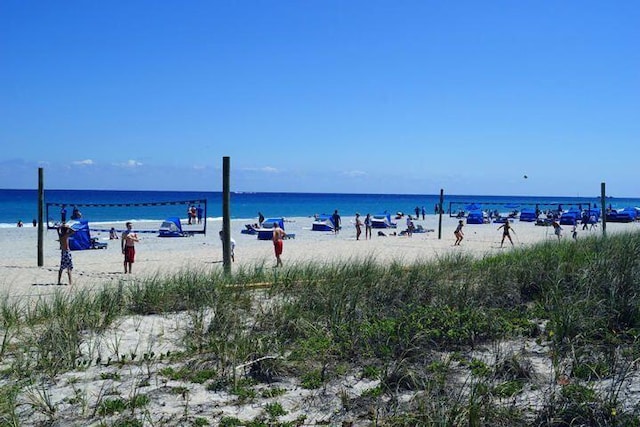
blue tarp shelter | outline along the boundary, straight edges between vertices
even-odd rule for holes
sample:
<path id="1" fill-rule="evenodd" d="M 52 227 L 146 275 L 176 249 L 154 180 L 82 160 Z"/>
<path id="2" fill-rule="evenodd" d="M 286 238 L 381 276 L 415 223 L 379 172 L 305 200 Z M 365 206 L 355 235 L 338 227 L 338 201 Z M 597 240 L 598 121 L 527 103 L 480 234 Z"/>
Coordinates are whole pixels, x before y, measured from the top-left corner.
<path id="1" fill-rule="evenodd" d="M 89 225 L 87 220 L 81 220 L 71 225 L 71 228 L 76 232 L 69 237 L 69 247 L 72 251 L 92 249 L 107 249 L 107 243 L 101 243 L 97 241 L 97 238 L 91 238 Z"/>
<path id="2" fill-rule="evenodd" d="M 536 209 L 527 208 L 523 208 L 520 213 L 520 215 L 519 220 L 525 222 L 535 222 L 537 219 L 537 214 Z"/>
<path id="3" fill-rule="evenodd" d="M 71 227 L 75 232 L 69 239 L 69 247 L 71 251 L 91 249 L 91 241 L 90 232 L 87 220 L 82 220 L 71 225 Z"/>
<path id="4" fill-rule="evenodd" d="M 570 225 L 577 224 L 582 215 L 581 211 L 574 209 L 570 209 L 569 211 L 562 213 L 561 217 L 560 218 L 560 224 L 563 225 Z"/>
<path id="5" fill-rule="evenodd" d="M 391 215 L 385 212 L 379 214 L 373 215 L 371 220 L 372 222 L 372 228 L 395 228 L 396 224 L 391 222 Z"/>
<path id="6" fill-rule="evenodd" d="M 317 217 L 312 224 L 312 231 L 332 231 L 335 229 L 335 225 L 333 221 L 333 216 L 326 214 L 322 214 Z"/>
<path id="7" fill-rule="evenodd" d="M 482 210 L 476 209 L 471 211 L 470 211 L 468 215 L 467 216 L 467 224 L 483 224 L 484 222 L 484 215 Z"/>
<path id="8" fill-rule="evenodd" d="M 273 235 L 273 228 L 275 223 L 277 223 L 281 229 L 285 230 L 284 223 L 284 218 L 268 218 L 262 223 L 262 227 L 258 231 L 258 240 L 268 240 L 272 239 Z"/>
<path id="9" fill-rule="evenodd" d="M 190 235 L 183 232 L 180 219 L 177 217 L 170 217 L 165 220 L 161 225 L 159 231 L 159 237 L 184 237 Z"/>

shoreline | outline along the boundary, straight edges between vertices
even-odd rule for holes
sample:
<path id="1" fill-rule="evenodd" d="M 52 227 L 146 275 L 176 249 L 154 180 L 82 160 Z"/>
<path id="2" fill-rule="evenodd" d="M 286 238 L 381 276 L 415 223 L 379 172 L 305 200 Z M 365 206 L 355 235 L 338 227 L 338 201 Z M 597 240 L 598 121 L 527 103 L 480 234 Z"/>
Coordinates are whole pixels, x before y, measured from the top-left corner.
<path id="1" fill-rule="evenodd" d="M 408 237 L 399 235 L 405 228 L 404 220 L 395 220 L 398 224 L 396 229 L 373 229 L 372 239 L 364 241 L 364 229 L 361 238 L 357 242 L 353 216 L 342 216 L 343 226 L 339 233 L 311 231 L 313 218 L 295 217 L 285 219 L 285 232 L 296 237 L 285 240 L 282 258 L 285 268 L 294 264 L 312 263 L 323 264 L 370 259 L 380 263 L 396 262 L 404 264 L 432 260 L 448 254 L 459 253 L 479 257 L 501 253 L 513 249 L 508 239 L 500 249 L 502 232 L 497 230 L 500 224 L 465 224 L 463 228 L 464 238 L 460 246 L 454 246 L 454 231 L 459 219 L 446 216 L 442 218 L 442 238 L 438 240 L 438 217 L 433 214 L 414 223 L 429 231 Z M 44 266 L 37 267 L 37 228 L 29 227 L 0 228 L 0 249 L 6 255 L 0 269 L 0 291 L 13 298 L 41 296 L 62 288 L 72 290 L 112 284 L 131 277 L 124 275 L 120 240 L 109 240 L 109 232 L 91 232 L 91 237 L 107 244 L 107 249 L 73 251 L 73 286 L 57 286 L 60 254 L 55 230 L 44 230 Z M 222 220 L 207 220 L 207 235 L 197 234 L 190 237 L 162 238 L 142 232 L 137 247 L 132 278 L 139 279 L 150 276 L 171 275 L 187 268 L 204 270 L 222 269 L 222 245 L 217 232 L 222 228 Z M 241 268 L 271 268 L 275 263 L 272 243 L 241 232 L 249 222 L 242 220 L 231 220 L 231 235 L 236 243 L 232 272 Z M 551 227 L 537 226 L 533 223 L 513 221 L 513 248 L 522 248 L 542 241 L 558 241 Z M 607 223 L 607 233 L 614 233 L 640 230 L 640 222 L 630 223 Z M 594 229 L 582 230 L 582 225 L 577 226 L 578 239 L 602 234 L 601 223 Z M 563 240 L 571 240 L 571 226 L 563 226 Z M 124 222 L 105 223 L 105 229 L 113 225 L 117 229 L 124 227 Z M 134 228 L 141 231 L 150 223 L 134 223 Z M 378 236 L 377 231 L 383 231 L 387 237 Z M 61 282 L 67 283 L 66 271 Z M 189 231 L 188 224 L 182 230 Z M 387 235 L 394 232 L 398 235 Z"/>

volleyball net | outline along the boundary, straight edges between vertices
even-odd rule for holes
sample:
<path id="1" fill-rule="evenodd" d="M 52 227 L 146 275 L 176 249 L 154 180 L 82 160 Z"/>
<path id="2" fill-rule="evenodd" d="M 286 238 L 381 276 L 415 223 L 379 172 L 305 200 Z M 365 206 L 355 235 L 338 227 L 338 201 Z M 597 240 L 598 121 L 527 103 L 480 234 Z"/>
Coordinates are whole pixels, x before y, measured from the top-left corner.
<path id="1" fill-rule="evenodd" d="M 45 213 L 47 228 L 52 229 L 58 228 L 61 223 L 87 221 L 91 231 L 108 232 L 113 228 L 117 232 L 123 232 L 126 222 L 133 222 L 135 232 L 144 233 L 158 233 L 165 221 L 174 218 L 178 218 L 183 232 L 191 234 L 206 234 L 207 199 L 192 199 L 190 200 L 124 203 L 50 202 L 45 203 Z"/>

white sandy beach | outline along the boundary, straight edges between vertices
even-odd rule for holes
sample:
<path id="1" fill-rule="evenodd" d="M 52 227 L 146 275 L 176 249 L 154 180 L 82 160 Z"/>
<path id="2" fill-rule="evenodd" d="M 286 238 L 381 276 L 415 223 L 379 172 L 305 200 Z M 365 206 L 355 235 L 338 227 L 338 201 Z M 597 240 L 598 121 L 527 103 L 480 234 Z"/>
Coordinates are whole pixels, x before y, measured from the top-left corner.
<path id="1" fill-rule="evenodd" d="M 506 241 L 503 249 L 499 248 L 502 232 L 497 230 L 499 224 L 464 225 L 465 237 L 461 246 L 453 246 L 454 239 L 453 232 L 459 220 L 446 215 L 442 216 L 442 238 L 438 239 L 438 215 L 428 215 L 426 219 L 414 222 L 432 232 L 416 233 L 411 237 L 395 236 L 380 237 L 374 228 L 372 240 L 364 240 L 364 230 L 360 241 L 355 240 L 354 216 L 343 216 L 343 229 L 338 233 L 311 231 L 312 217 L 285 218 L 285 230 L 296 238 L 285 240 L 283 258 L 285 267 L 298 263 L 327 263 L 372 257 L 381 262 L 397 261 L 404 263 L 431 259 L 452 252 L 460 252 L 478 257 L 510 250 L 512 246 Z M 37 267 L 37 228 L 26 226 L 22 228 L 0 228 L 0 246 L 4 255 L 0 268 L 0 290 L 12 298 L 49 294 L 60 288 L 57 284 L 60 255 L 56 230 L 44 230 L 44 267 Z M 221 220 L 209 220 L 207 224 L 208 234 L 179 238 L 161 238 L 149 233 L 141 233 L 132 276 L 138 278 L 150 275 L 170 274 L 186 268 L 204 269 L 222 269 L 222 246 L 217 232 L 222 228 Z M 108 249 L 73 251 L 73 289 L 97 286 L 123 280 L 123 258 L 120 248 L 120 240 L 109 240 L 107 232 L 91 234 L 108 244 Z M 232 268 L 262 266 L 270 269 L 275 263 L 272 242 L 260 240 L 254 235 L 241 234 L 247 220 L 232 220 L 232 236 L 236 242 L 235 261 Z M 557 240 L 551 227 L 537 226 L 533 223 L 514 221 L 512 225 L 515 232 L 512 236 L 516 247 L 547 240 Z M 638 229 L 640 224 L 607 223 L 607 233 Z M 578 239 L 602 233 L 601 226 L 591 230 L 584 230 L 578 225 Z M 398 219 L 398 228 L 382 230 L 388 234 L 406 229 L 404 219 Z M 563 226 L 563 239 L 571 239 L 571 226 Z M 154 228 L 160 224 L 134 224 L 135 229 Z M 116 228 L 123 229 L 125 223 L 113 223 Z M 61 281 L 66 284 L 68 280 L 65 272 Z"/>
<path id="2" fill-rule="evenodd" d="M 156 425 L 183 425 L 187 413 L 213 420 L 228 416 L 251 420 L 264 414 L 267 403 L 279 402 L 289 414 L 279 419 L 292 422 L 302 417 L 309 423 L 325 423 L 341 411 L 343 398 L 357 398 L 366 390 L 377 386 L 379 381 L 361 378 L 355 372 L 332 381 L 322 389 L 308 391 L 293 378 L 282 378 L 274 385 L 284 390 L 283 396 L 239 402 L 236 396 L 225 391 L 212 392 L 203 385 L 180 380 L 170 380 L 158 373 L 161 367 L 171 366 L 178 369 L 185 364 L 154 361 L 152 372 L 147 371 L 144 364 L 116 365 L 97 364 L 60 375 L 54 381 L 23 389 L 16 400 L 16 410 L 25 424 L 34 425 L 49 419 L 41 396 L 48 396 L 48 405 L 55 407 L 56 419 L 65 425 L 88 425 L 90 409 L 105 399 L 105 387 L 114 395 L 130 399 L 139 392 L 152 397 L 147 410 Z M 160 238 L 153 234 L 141 234 L 132 276 L 124 274 L 119 240 L 108 240 L 108 233 L 93 234 L 109 244 L 107 249 L 74 251 L 73 286 L 56 286 L 60 255 L 55 229 L 45 233 L 45 266 L 37 267 L 37 229 L 32 227 L 0 229 L 3 254 L 1 287 L 9 298 L 22 299 L 50 295 L 60 290 L 72 292 L 85 288 L 98 288 L 130 277 L 142 279 L 149 275 L 170 274 L 184 268 L 207 269 L 222 269 L 222 250 L 219 235 L 221 220 L 207 222 L 209 234 L 180 238 Z M 454 246 L 453 231 L 459 220 L 443 216 L 442 239 L 438 239 L 438 217 L 432 215 L 416 223 L 435 231 L 415 234 L 411 237 L 397 236 L 379 237 L 375 229 L 371 240 L 356 241 L 352 217 L 343 217 L 343 228 L 339 234 L 311 231 L 312 218 L 288 218 L 285 224 L 286 231 L 296 237 L 285 241 L 283 259 L 285 267 L 299 263 L 326 263 L 371 257 L 381 262 L 397 261 L 406 263 L 432 259 L 455 251 L 479 257 L 513 250 L 509 243 L 500 248 L 502 233 L 497 224 L 465 225 L 462 246 Z M 81 347 L 82 358 L 94 361 L 98 355 L 116 360 L 123 354 L 132 354 L 144 351 L 159 354 L 182 351 L 181 336 L 189 328 L 190 317 L 183 313 L 168 313 L 163 315 L 125 316 L 101 334 L 90 333 Z M 528 339 L 502 343 L 511 352 L 517 351 L 530 361 L 538 377 L 536 392 L 524 393 L 519 404 L 528 408 L 541 404 L 544 395 L 553 392 L 555 371 L 548 356 L 550 350 L 547 344 Z M 272 243 L 240 232 L 247 221 L 232 221 L 232 236 L 237 242 L 234 268 L 262 266 L 271 269 L 275 262 Z M 546 240 L 556 243 L 552 228 L 516 221 L 513 223 L 515 248 Z M 639 223 L 624 224 L 607 224 L 607 234 L 639 229 Z M 495 360 L 495 351 L 478 348 L 474 357 Z M 640 390 L 630 385 L 624 401 L 636 402 Z M 578 239 L 603 233 L 600 226 L 592 230 L 578 230 Z M 68 404 L 78 396 L 90 406 Z M 571 240 L 571 226 L 564 226 L 564 239 Z M 404 221 L 398 220 L 398 228 L 384 231 L 400 233 Z M 637 383 L 637 376 L 627 378 L 628 384 Z M 174 390 L 182 388 L 189 391 L 177 395 Z M 136 228 L 149 227 L 155 224 L 137 224 Z M 400 398 L 409 400 L 412 395 L 406 392 Z M 371 424 L 352 422 L 354 426 Z M 263 390 L 273 385 L 259 385 Z M 118 229 L 125 224 L 113 224 Z M 62 282 L 67 283 L 66 273 Z"/>

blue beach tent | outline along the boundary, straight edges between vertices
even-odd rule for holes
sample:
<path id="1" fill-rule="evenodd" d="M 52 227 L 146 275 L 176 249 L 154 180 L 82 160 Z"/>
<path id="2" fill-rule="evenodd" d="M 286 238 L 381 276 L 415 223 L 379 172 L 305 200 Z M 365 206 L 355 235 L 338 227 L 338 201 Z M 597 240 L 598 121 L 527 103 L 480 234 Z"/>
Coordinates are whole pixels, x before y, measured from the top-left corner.
<path id="1" fill-rule="evenodd" d="M 478 209 L 473 209 L 475 210 L 470 211 L 467 217 L 467 224 L 483 224 L 484 222 L 484 216 L 483 211 Z"/>
<path id="2" fill-rule="evenodd" d="M 165 220 L 161 225 L 159 231 L 159 237 L 185 237 L 190 235 L 190 234 L 183 232 L 180 219 L 177 217 L 170 217 Z"/>
<path id="3" fill-rule="evenodd" d="M 569 211 L 565 212 L 563 212 L 560 218 L 560 224 L 563 225 L 572 225 L 577 224 L 580 219 L 581 219 L 582 215 L 581 211 L 580 211 L 576 209 L 570 209 Z"/>
<path id="4" fill-rule="evenodd" d="M 81 220 L 71 225 L 71 228 L 76 232 L 69 237 L 69 249 L 73 251 L 92 249 L 107 249 L 107 243 L 98 242 L 98 238 L 91 238 L 89 225 L 87 220 Z"/>
<path id="5" fill-rule="evenodd" d="M 319 214 L 312 224 L 312 231 L 332 231 L 335 229 L 335 225 L 333 221 L 333 216 L 326 214 Z"/>
<path id="6" fill-rule="evenodd" d="M 535 222 L 537 219 L 537 213 L 535 209 L 527 208 L 523 208 L 520 213 L 520 215 L 519 220 L 525 222 Z"/>
<path id="7" fill-rule="evenodd" d="M 69 249 L 73 251 L 91 249 L 91 241 L 90 232 L 87 220 L 83 220 L 72 224 L 71 227 L 75 232 L 74 234 L 69 237 Z"/>
<path id="8" fill-rule="evenodd" d="M 391 222 L 391 215 L 386 212 L 374 215 L 373 215 L 371 220 L 372 224 L 372 228 L 395 228 L 397 224 Z"/>
<path id="9" fill-rule="evenodd" d="M 280 228 L 284 230 L 284 218 L 268 218 L 262 223 L 262 227 L 258 231 L 258 237 L 257 235 L 258 240 L 268 240 L 272 239 L 273 235 L 273 227 L 276 222 Z"/>

